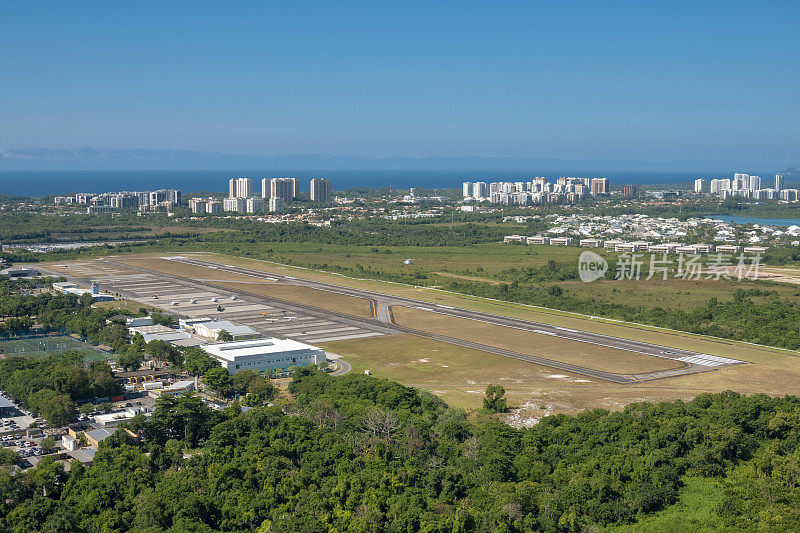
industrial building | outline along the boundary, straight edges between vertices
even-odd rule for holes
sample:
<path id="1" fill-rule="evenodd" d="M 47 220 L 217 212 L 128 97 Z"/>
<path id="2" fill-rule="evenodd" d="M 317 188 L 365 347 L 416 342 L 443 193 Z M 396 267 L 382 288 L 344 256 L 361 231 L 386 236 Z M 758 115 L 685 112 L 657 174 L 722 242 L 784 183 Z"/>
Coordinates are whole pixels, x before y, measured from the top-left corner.
<path id="1" fill-rule="evenodd" d="M 320 348 L 288 339 L 266 338 L 260 339 L 201 345 L 201 348 L 220 362 L 232 375 L 241 370 L 263 371 L 281 369 L 293 366 L 317 365 L 326 360 L 325 351 Z"/>
<path id="2" fill-rule="evenodd" d="M 76 284 L 69 282 L 57 282 L 52 284 L 53 289 L 64 294 L 73 294 L 79 297 L 87 293 L 91 294 L 93 301 L 110 301 L 116 298 L 112 295 L 99 292 L 99 287 L 96 283 L 92 283 L 91 288 L 87 289 L 79 288 Z"/>
<path id="3" fill-rule="evenodd" d="M 220 334 L 223 330 L 228 332 L 235 341 L 257 338 L 261 336 L 261 334 L 248 326 L 236 324 L 226 320 L 213 320 L 208 317 L 203 317 L 192 319 L 183 319 L 179 320 L 179 327 L 188 333 L 194 334 L 209 340 L 218 340 Z"/>
<path id="4" fill-rule="evenodd" d="M 0 270 L 0 275 L 14 278 L 17 277 L 34 277 L 39 275 L 39 271 L 33 268 L 19 267 L 13 267 Z"/>
<path id="5" fill-rule="evenodd" d="M 0 416 L 5 417 L 9 417 L 14 416 L 17 410 L 13 402 L 2 396 L 0 396 Z"/>
<path id="6" fill-rule="evenodd" d="M 182 380 L 176 382 L 173 384 L 162 387 L 154 387 L 148 391 L 148 396 L 156 398 L 163 395 L 171 395 L 176 396 L 190 393 L 194 391 L 196 387 L 196 382 L 193 380 Z"/>
<path id="7" fill-rule="evenodd" d="M 145 341 L 148 342 L 155 340 L 159 340 L 171 343 L 175 343 L 179 341 L 190 339 L 191 337 L 188 333 L 162 325 L 155 324 L 150 325 L 132 326 L 127 329 L 131 335 L 141 334 Z"/>

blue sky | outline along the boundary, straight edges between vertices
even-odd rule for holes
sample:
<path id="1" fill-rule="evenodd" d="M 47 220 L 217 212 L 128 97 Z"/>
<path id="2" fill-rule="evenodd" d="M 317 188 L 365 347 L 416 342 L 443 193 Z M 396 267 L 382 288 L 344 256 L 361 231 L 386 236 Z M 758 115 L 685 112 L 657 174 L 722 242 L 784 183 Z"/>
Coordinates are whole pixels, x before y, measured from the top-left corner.
<path id="1" fill-rule="evenodd" d="M 433 157 L 439 166 L 467 164 L 471 158 L 494 158 L 501 167 L 508 161 L 562 160 L 565 166 L 602 161 L 638 162 L 641 166 L 721 169 L 748 166 L 777 169 L 800 164 L 800 45 L 800 2 L 219 2 L 35 2 L 7 0 L 0 5 L 0 168 L 50 168 L 51 164 L 126 167 L 134 150 L 139 164 L 159 169 L 179 152 L 188 166 L 223 154 L 228 163 L 293 154 L 375 161 Z"/>

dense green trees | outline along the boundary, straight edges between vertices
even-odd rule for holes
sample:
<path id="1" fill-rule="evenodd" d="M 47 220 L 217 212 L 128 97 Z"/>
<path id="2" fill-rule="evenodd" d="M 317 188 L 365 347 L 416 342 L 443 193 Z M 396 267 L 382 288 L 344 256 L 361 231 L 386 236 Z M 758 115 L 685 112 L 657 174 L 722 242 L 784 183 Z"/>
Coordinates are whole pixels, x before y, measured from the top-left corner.
<path id="1" fill-rule="evenodd" d="M 0 387 L 12 397 L 33 411 L 38 412 L 53 425 L 61 426 L 74 420 L 77 413 L 76 402 L 114 395 L 121 393 L 123 387 L 114 379 L 110 366 L 104 362 L 95 362 L 88 365 L 84 364 L 81 353 L 67 352 L 40 358 L 14 357 L 0 360 Z"/>
<path id="2" fill-rule="evenodd" d="M 684 481 L 705 477 L 718 480 L 722 495 L 711 516 L 685 516 L 699 529 L 706 523 L 728 530 L 796 530 L 800 525 L 800 466 L 800 398 L 744 397 L 734 393 L 704 394 L 692 401 L 630 405 L 621 412 L 587 411 L 576 416 L 552 415 L 530 429 L 516 430 L 486 415 L 473 420 L 427 393 L 360 374 L 336 378 L 304 368 L 289 387 L 296 401 L 284 410 L 262 407 L 243 413 L 236 407 L 214 412 L 195 396 L 161 397 L 151 418 L 131 421 L 132 429 L 143 431 L 144 441 L 137 441 L 121 430 L 102 444 L 91 467 L 74 466 L 68 474 L 51 462 L 12 477 L 0 470 L 0 530 L 146 531 L 580 531 L 613 524 L 630 523 L 671 506 L 680 496 Z M 232 385 L 239 388 L 254 377 L 245 375 Z"/>
<path id="3" fill-rule="evenodd" d="M 506 411 L 505 389 L 500 385 L 489 384 L 485 392 L 485 396 L 483 402 L 484 409 L 497 413 L 501 413 Z"/>
<path id="4" fill-rule="evenodd" d="M 233 341 L 233 335 L 225 329 L 221 329 L 223 330 L 220 330 L 217 336 L 217 341 L 222 342 L 228 342 Z"/>

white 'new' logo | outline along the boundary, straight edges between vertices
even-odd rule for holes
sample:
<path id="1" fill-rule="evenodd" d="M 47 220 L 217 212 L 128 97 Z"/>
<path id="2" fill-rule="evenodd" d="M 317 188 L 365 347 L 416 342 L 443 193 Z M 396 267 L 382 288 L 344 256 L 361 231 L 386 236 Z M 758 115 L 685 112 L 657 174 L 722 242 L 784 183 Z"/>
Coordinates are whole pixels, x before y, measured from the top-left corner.
<path id="1" fill-rule="evenodd" d="M 580 279 L 584 282 L 591 282 L 603 277 L 608 269 L 608 264 L 604 258 L 596 253 L 591 251 L 585 251 L 580 254 L 578 267 Z"/>

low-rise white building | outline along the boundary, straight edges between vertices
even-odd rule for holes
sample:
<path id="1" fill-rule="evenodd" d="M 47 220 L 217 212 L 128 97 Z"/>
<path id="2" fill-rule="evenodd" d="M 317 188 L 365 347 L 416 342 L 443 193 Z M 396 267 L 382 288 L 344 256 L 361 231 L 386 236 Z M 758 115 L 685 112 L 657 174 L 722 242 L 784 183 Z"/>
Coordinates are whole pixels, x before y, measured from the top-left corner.
<path id="1" fill-rule="evenodd" d="M 128 330 L 131 335 L 141 334 L 145 341 L 149 342 L 153 340 L 161 340 L 167 342 L 174 342 L 190 338 L 190 335 L 182 331 L 157 324 L 153 325 L 149 325 L 129 327 Z"/>
<path id="2" fill-rule="evenodd" d="M 241 325 L 225 320 L 216 320 L 206 317 L 192 319 L 183 319 L 179 321 L 180 327 L 185 331 L 205 338 L 211 340 L 217 340 L 221 331 L 226 331 L 231 334 L 234 341 L 257 338 L 261 336 L 259 332 L 245 325 Z"/>
<path id="3" fill-rule="evenodd" d="M 264 338 L 241 341 L 201 345 L 201 348 L 217 360 L 232 374 L 242 370 L 264 371 L 280 369 L 295 366 L 317 365 L 326 360 L 326 355 L 323 349 L 289 339 Z"/>

